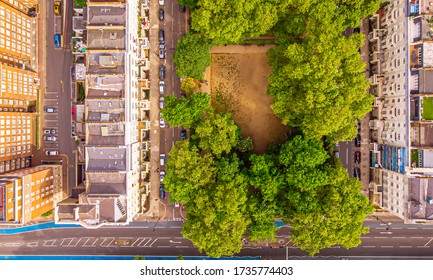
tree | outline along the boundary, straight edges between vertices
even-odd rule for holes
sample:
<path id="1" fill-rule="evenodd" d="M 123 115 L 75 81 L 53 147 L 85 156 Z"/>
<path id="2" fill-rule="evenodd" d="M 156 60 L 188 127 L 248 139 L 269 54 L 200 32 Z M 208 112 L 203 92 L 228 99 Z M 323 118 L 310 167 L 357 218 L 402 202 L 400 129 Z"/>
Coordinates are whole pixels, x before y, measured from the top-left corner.
<path id="1" fill-rule="evenodd" d="M 164 116 L 164 120 L 167 121 L 170 126 L 182 126 L 187 128 L 191 128 L 196 126 L 200 122 L 203 117 L 203 113 L 210 109 L 210 99 L 207 93 L 196 92 L 190 95 L 189 99 L 182 97 L 179 99 L 172 95 L 167 95 L 165 98 L 165 106 L 162 110 L 162 115 Z"/>
<path id="2" fill-rule="evenodd" d="M 201 251 L 212 257 L 229 256 L 239 252 L 242 246 L 242 237 L 248 223 L 248 219 L 245 216 L 247 196 L 247 182 L 246 178 L 240 171 L 241 163 L 235 154 L 229 156 L 223 157 L 213 165 L 217 170 L 213 181 L 194 192 L 195 196 L 188 204 L 187 221 L 183 224 L 182 234 L 192 242 Z M 180 185 L 172 189 L 172 193 L 179 191 Z"/>
<path id="3" fill-rule="evenodd" d="M 297 213 L 287 220 L 294 229 L 291 241 L 311 255 L 318 253 L 322 249 L 338 244 L 348 249 L 357 246 L 361 243 L 360 235 L 368 233 L 368 227 L 363 227 L 363 222 L 368 214 L 373 213 L 373 208 L 367 198 L 360 193 L 361 184 L 359 180 L 353 178 L 349 178 L 344 168 L 334 168 L 332 172 L 330 183 L 320 191 L 324 194 L 321 206 L 313 211 L 306 213 Z"/>
<path id="4" fill-rule="evenodd" d="M 192 78 L 188 77 L 185 77 L 181 79 L 181 89 L 183 90 L 188 94 L 192 94 L 194 91 L 196 86 L 195 81 L 197 81 Z"/>
<path id="5" fill-rule="evenodd" d="M 176 65 L 176 72 L 179 77 L 190 77 L 198 80 L 203 79 L 206 68 L 209 67 L 212 61 L 210 54 L 210 51 L 212 47 L 212 42 L 201 35 L 197 33 L 193 33 L 189 32 L 184 37 L 180 38 L 177 44 L 173 60 Z"/>
<path id="6" fill-rule="evenodd" d="M 237 43 L 246 38 L 257 37 L 268 32 L 274 26 L 277 21 L 277 15 L 279 0 L 224 0 L 220 1 L 206 0 L 198 0 L 197 7 L 192 13 L 192 29 L 211 39 L 216 44 L 220 44 Z"/>
<path id="7" fill-rule="evenodd" d="M 253 150 L 254 148 L 252 140 L 250 136 L 244 137 L 240 136 L 238 140 L 238 142 L 236 147 L 241 153 L 245 153 Z"/>
<path id="8" fill-rule="evenodd" d="M 169 153 L 170 158 L 167 163 L 166 174 L 164 181 L 165 187 L 168 192 L 170 192 L 172 201 L 177 201 L 185 205 L 196 197 L 196 194 L 200 188 L 202 188 L 215 181 L 216 169 L 214 166 L 214 160 L 211 154 L 202 155 L 198 149 L 187 140 L 176 142 L 176 144 Z"/>
<path id="9" fill-rule="evenodd" d="M 365 64 L 361 62 L 358 50 L 362 43 L 362 36 L 352 36 L 347 39 L 341 35 L 329 38 L 328 34 L 322 33 L 316 37 L 312 36 L 287 46 L 276 47 L 269 52 L 270 61 L 273 71 L 269 78 L 268 92 L 273 98 L 274 102 L 271 107 L 276 115 L 281 118 L 284 124 L 301 129 L 306 137 L 318 139 L 326 135 L 329 141 L 333 141 L 353 139 L 356 135 L 356 126 L 357 120 L 362 118 L 371 108 L 373 97 L 366 94 L 369 84 L 364 74 Z"/>
<path id="10" fill-rule="evenodd" d="M 194 8 L 197 4 L 198 0 L 178 0 L 177 2 L 182 5 L 186 6 L 190 8 Z"/>
<path id="11" fill-rule="evenodd" d="M 209 151 L 218 158 L 220 157 L 222 153 L 229 153 L 233 147 L 237 145 L 239 134 L 240 136 L 240 130 L 231 117 L 230 114 L 224 113 L 218 113 L 208 112 L 205 120 L 201 121 L 197 126 L 193 135 L 192 133 L 191 139 L 199 141 L 198 147 L 203 150 Z"/>

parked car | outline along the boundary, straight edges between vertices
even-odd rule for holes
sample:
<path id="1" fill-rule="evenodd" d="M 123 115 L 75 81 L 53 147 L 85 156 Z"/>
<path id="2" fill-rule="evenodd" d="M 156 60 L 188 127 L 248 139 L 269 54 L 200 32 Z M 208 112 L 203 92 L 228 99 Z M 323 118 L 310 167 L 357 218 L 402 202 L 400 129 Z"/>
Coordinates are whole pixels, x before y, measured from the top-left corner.
<path id="1" fill-rule="evenodd" d="M 179 4 L 179 11 L 180 13 L 184 13 L 186 9 L 184 5 Z"/>
<path id="2" fill-rule="evenodd" d="M 185 140 L 187 138 L 187 134 L 186 130 L 182 129 L 180 134 L 181 138 L 181 140 Z"/>
<path id="3" fill-rule="evenodd" d="M 359 28 L 354 28 L 353 33 L 360 33 L 360 28 L 358 27 Z"/>
<path id="4" fill-rule="evenodd" d="M 161 184 L 160 187 L 160 199 L 164 199 L 165 197 L 165 188 L 164 184 Z"/>
<path id="5" fill-rule="evenodd" d="M 161 171 L 160 174 L 160 180 L 162 183 L 165 177 L 165 171 Z"/>
<path id="6" fill-rule="evenodd" d="M 159 51 L 159 58 L 161 59 L 165 59 L 165 50 L 160 48 Z"/>
<path id="7" fill-rule="evenodd" d="M 357 126 L 358 133 L 360 133 L 361 129 L 361 123 L 362 122 L 358 121 Z"/>
<path id="8" fill-rule="evenodd" d="M 159 0 L 158 3 L 159 1 L 159 5 L 164 5 L 164 0 Z"/>
<path id="9" fill-rule="evenodd" d="M 163 109 L 164 108 L 164 104 L 165 102 L 164 97 L 160 97 L 160 109 Z"/>
<path id="10" fill-rule="evenodd" d="M 44 134 L 56 134 L 56 130 L 54 129 L 44 129 Z"/>
<path id="11" fill-rule="evenodd" d="M 162 30 L 159 30 L 159 39 L 160 43 L 163 43 L 164 41 L 164 36 L 165 38 L 164 34 L 164 30 L 160 29 Z"/>
<path id="12" fill-rule="evenodd" d="M 354 142 L 355 140 L 355 145 L 356 147 L 360 147 L 361 145 L 361 138 L 360 134 L 358 134 L 355 139 Z"/>
<path id="13" fill-rule="evenodd" d="M 354 158 L 354 162 L 357 164 L 359 164 L 361 160 L 361 154 L 358 150 L 356 153 L 355 151 Z"/>
<path id="14" fill-rule="evenodd" d="M 75 114 L 76 110 L 75 107 L 71 107 L 71 113 L 72 119 L 75 119 L 76 115 Z"/>
<path id="15" fill-rule="evenodd" d="M 160 165 L 162 166 L 166 165 L 165 164 L 166 155 L 164 154 L 160 154 Z"/>
<path id="16" fill-rule="evenodd" d="M 60 15 L 61 13 L 61 1 L 55 1 L 54 4 L 53 11 L 54 9 L 54 14 L 56 15 Z"/>
<path id="17" fill-rule="evenodd" d="M 54 37 L 54 44 L 56 48 L 60 48 L 61 46 L 61 39 L 60 34 L 55 34 Z"/>
<path id="18" fill-rule="evenodd" d="M 339 158 L 340 154 L 339 156 L 339 151 L 335 151 L 334 153 L 335 157 Z"/>
<path id="19" fill-rule="evenodd" d="M 50 113 L 54 113 L 57 112 L 57 108 L 51 107 L 44 107 L 44 112 Z"/>
<path id="20" fill-rule="evenodd" d="M 55 156 L 59 154 L 57 150 L 46 150 L 45 153 L 47 156 Z"/>
<path id="21" fill-rule="evenodd" d="M 355 169 L 354 167 L 354 177 L 360 179 L 360 175 L 361 177 L 360 172 L 360 168 L 356 167 Z"/>
<path id="22" fill-rule="evenodd" d="M 163 21 L 164 19 L 164 10 L 165 9 L 161 8 L 159 10 L 159 20 Z"/>
<path id="23" fill-rule="evenodd" d="M 162 93 L 162 96 L 165 92 L 165 83 L 164 81 L 160 81 L 159 84 L 159 91 L 161 95 Z"/>
<path id="24" fill-rule="evenodd" d="M 75 81 L 75 68 L 73 65 L 71 68 L 71 77 L 72 81 Z"/>
<path id="25" fill-rule="evenodd" d="M 45 140 L 43 141 L 47 141 L 52 142 L 57 141 L 57 137 L 55 136 L 50 136 L 44 135 L 43 139 Z"/>
<path id="26" fill-rule="evenodd" d="M 165 65 L 160 65 L 159 78 L 162 80 L 166 79 L 165 78 Z"/>
<path id="27" fill-rule="evenodd" d="M 163 128 L 165 127 L 165 122 L 161 114 L 160 115 L 160 127 Z"/>

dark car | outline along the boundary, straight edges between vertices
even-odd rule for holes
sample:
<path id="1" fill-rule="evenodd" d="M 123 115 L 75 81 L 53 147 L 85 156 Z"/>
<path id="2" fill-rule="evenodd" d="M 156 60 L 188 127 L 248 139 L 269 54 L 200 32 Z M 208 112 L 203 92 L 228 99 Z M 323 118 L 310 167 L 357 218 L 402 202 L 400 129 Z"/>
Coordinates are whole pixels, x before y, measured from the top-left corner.
<path id="1" fill-rule="evenodd" d="M 354 142 L 355 140 L 355 145 L 356 147 L 360 147 L 361 145 L 361 138 L 360 134 L 358 134 L 355 139 Z"/>
<path id="2" fill-rule="evenodd" d="M 354 28 L 353 33 L 360 33 L 360 28 Z"/>
<path id="3" fill-rule="evenodd" d="M 179 4 L 179 11 L 180 13 L 184 13 L 186 9 L 184 5 Z"/>
<path id="4" fill-rule="evenodd" d="M 164 199 L 165 197 L 165 188 L 163 184 L 161 184 L 160 187 L 160 199 Z"/>
<path id="5" fill-rule="evenodd" d="M 159 58 L 161 59 L 165 59 L 166 52 L 165 51 L 165 46 L 164 44 L 160 44 L 159 47 Z"/>
<path id="6" fill-rule="evenodd" d="M 358 132 L 362 131 L 361 130 L 361 122 L 359 121 L 358 120 L 357 127 Z"/>
<path id="7" fill-rule="evenodd" d="M 165 65 L 160 65 L 159 77 L 161 80 L 165 79 Z"/>
<path id="8" fill-rule="evenodd" d="M 357 164 L 359 164 L 361 160 L 361 154 L 358 150 L 356 153 L 355 151 L 354 158 L 354 162 Z"/>
<path id="9" fill-rule="evenodd" d="M 164 19 L 164 9 L 160 8 L 159 11 L 159 20 L 163 21 Z"/>
<path id="10" fill-rule="evenodd" d="M 72 81 L 75 81 L 75 68 L 73 65 L 71 68 L 71 77 Z"/>
<path id="11" fill-rule="evenodd" d="M 54 43 L 55 47 L 59 48 L 61 45 L 61 39 L 60 34 L 55 34 L 54 37 Z"/>
<path id="12" fill-rule="evenodd" d="M 356 167 L 355 169 L 354 167 L 354 177 L 360 179 L 360 168 Z"/>
<path id="13" fill-rule="evenodd" d="M 187 136 L 187 134 L 186 130 L 182 129 L 184 130 L 181 130 L 181 135 L 180 133 L 181 137 L 181 140 L 185 140 Z"/>
<path id="14" fill-rule="evenodd" d="M 164 34 L 164 30 L 161 29 L 159 32 L 159 39 L 160 43 L 163 43 L 165 38 Z"/>

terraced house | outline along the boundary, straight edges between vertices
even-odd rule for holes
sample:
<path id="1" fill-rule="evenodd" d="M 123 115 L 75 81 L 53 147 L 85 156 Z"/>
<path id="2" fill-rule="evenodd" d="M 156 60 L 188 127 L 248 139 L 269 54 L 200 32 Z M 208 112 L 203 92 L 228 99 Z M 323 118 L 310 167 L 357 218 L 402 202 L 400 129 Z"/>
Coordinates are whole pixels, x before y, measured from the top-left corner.
<path id="1" fill-rule="evenodd" d="M 431 2 L 422 0 L 410 1 L 394 0 L 396 1 L 384 1 L 381 9 L 370 19 L 369 45 L 370 51 L 370 78 L 372 83 L 371 92 L 375 97 L 370 125 L 371 133 L 371 177 L 370 190 L 374 203 L 410 223 L 433 223 L 433 79 L 432 71 L 433 63 L 433 6 Z"/>
<path id="2" fill-rule="evenodd" d="M 79 195 L 78 204 L 62 204 L 57 207 L 55 213 L 56 222 L 63 223 L 77 222 L 87 226 L 95 226 L 105 223 L 121 224 L 130 222 L 139 211 L 140 147 L 138 136 L 138 84 L 137 77 L 138 73 L 137 62 L 138 37 L 137 24 L 137 1 L 87 1 L 86 33 L 87 48 L 85 53 L 86 73 L 86 80 L 84 108 L 85 130 L 85 191 Z"/>

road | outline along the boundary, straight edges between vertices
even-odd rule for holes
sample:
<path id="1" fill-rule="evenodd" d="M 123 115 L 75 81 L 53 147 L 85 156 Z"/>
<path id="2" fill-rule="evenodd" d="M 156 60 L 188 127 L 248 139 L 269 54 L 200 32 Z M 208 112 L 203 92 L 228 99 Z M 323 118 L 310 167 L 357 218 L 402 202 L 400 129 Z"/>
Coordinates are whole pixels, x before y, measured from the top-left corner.
<path id="1" fill-rule="evenodd" d="M 338 148 L 339 152 L 340 160 L 343 166 L 343 167 L 347 169 L 350 177 L 354 176 L 353 172 L 354 164 L 354 142 L 352 141 L 347 141 L 345 142 L 339 142 L 339 146 Z"/>
<path id="2" fill-rule="evenodd" d="M 54 142 L 47 142 L 41 141 L 41 149 L 36 151 L 33 158 L 33 164 L 37 165 L 41 164 L 42 160 L 62 160 L 64 165 L 63 171 L 64 181 L 64 189 L 69 195 L 71 192 L 71 188 L 76 185 L 76 166 L 75 153 L 76 147 L 73 139 L 71 135 L 71 101 L 70 68 L 72 61 L 72 54 L 70 50 L 70 45 L 72 33 L 71 19 L 73 10 L 72 7 L 74 1 L 63 1 L 62 5 L 64 8 L 62 12 L 65 16 L 64 21 L 64 34 L 62 38 L 62 47 L 57 49 L 54 45 L 54 19 L 53 6 L 54 0 L 50 0 L 44 3 L 45 7 L 46 43 L 45 49 L 39 48 L 45 53 L 44 60 L 46 71 L 46 85 L 45 89 L 41 89 L 41 102 L 42 106 L 48 106 L 57 108 L 58 113 L 46 113 L 41 121 L 41 132 L 43 128 L 58 129 L 56 135 L 59 139 Z M 46 149 L 54 149 L 59 151 L 60 156 L 56 157 L 49 157 L 45 156 Z M 43 114 L 43 109 L 40 113 Z"/>
<path id="3" fill-rule="evenodd" d="M 173 58 L 177 42 L 186 33 L 187 21 L 187 13 L 181 13 L 179 10 L 179 4 L 174 0 L 165 1 L 165 5 L 157 7 L 159 8 L 163 8 L 165 12 L 165 16 L 163 21 L 159 21 L 159 28 L 164 30 L 165 34 L 166 58 L 160 61 L 160 63 L 164 63 L 166 68 L 165 87 L 165 95 L 171 94 L 180 97 L 180 80 L 176 73 Z M 168 157 L 168 153 L 174 145 L 176 141 L 180 140 L 180 133 L 181 129 L 178 127 L 170 128 L 166 122 L 166 127 L 160 129 L 160 151 Z M 166 198 L 161 201 L 167 205 L 166 218 L 173 220 L 181 219 L 177 209 L 174 208 L 173 204 L 169 204 L 169 194 L 167 194 Z M 165 166 L 160 166 L 160 170 L 165 170 Z"/>
<path id="4" fill-rule="evenodd" d="M 133 226 L 112 228 L 86 229 L 79 228 L 69 229 L 53 229 L 31 232 L 15 235 L 2 235 L 0 239 L 0 255 L 143 255 L 166 256 L 176 256 L 180 254 L 184 256 L 196 256 L 201 255 L 188 239 L 183 238 L 180 233 L 181 223 L 172 223 L 163 227 L 153 224 L 144 227 Z M 424 258 L 433 259 L 433 228 L 413 225 L 395 224 L 389 226 L 378 223 L 368 222 L 371 227 L 370 233 L 362 237 L 362 244 L 356 248 L 347 250 L 338 246 L 323 250 L 314 258 L 351 258 L 355 259 Z M 285 248 L 270 248 L 265 245 L 246 244 L 238 256 L 258 256 L 264 259 L 289 259 L 310 258 L 307 254 L 289 242 Z M 281 237 L 287 236 L 290 232 L 290 228 L 284 227 L 277 233 Z M 119 240 L 128 241 L 120 245 L 115 242 Z"/>

